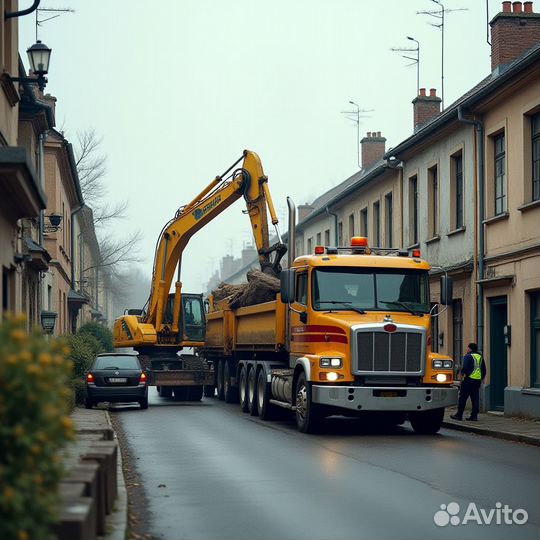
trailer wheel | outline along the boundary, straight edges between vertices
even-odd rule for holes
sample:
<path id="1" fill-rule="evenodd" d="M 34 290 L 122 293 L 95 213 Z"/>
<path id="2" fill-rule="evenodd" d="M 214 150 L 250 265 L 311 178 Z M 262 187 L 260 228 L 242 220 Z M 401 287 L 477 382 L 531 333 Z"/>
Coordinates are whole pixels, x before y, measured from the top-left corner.
<path id="1" fill-rule="evenodd" d="M 169 386 L 160 386 L 159 389 L 159 396 L 165 398 L 171 398 L 173 394 L 173 387 Z"/>
<path id="2" fill-rule="evenodd" d="M 181 386 L 174 386 L 173 389 L 174 393 L 174 397 L 176 400 L 183 401 L 187 401 L 189 398 L 189 387 Z"/>
<path id="3" fill-rule="evenodd" d="M 421 434 L 435 434 L 440 430 L 444 417 L 444 408 L 439 408 L 423 411 L 417 411 L 409 413 L 409 420 L 415 432 Z"/>
<path id="4" fill-rule="evenodd" d="M 204 396 L 207 397 L 215 397 L 215 386 L 213 385 L 205 385 L 204 388 Z"/>
<path id="5" fill-rule="evenodd" d="M 224 360 L 219 360 L 217 363 L 217 388 L 218 400 L 223 401 L 225 396 L 224 395 Z"/>
<path id="6" fill-rule="evenodd" d="M 248 409 L 251 416 L 258 416 L 258 410 L 256 394 L 256 370 L 254 366 L 249 369 L 247 380 L 247 391 Z"/>
<path id="7" fill-rule="evenodd" d="M 276 407 L 269 402 L 272 397 L 272 393 L 267 384 L 265 374 L 263 368 L 259 372 L 257 380 L 257 401 L 259 416 L 262 420 L 271 420 L 275 418 L 276 414 Z"/>
<path id="8" fill-rule="evenodd" d="M 203 394 L 203 386 L 190 386 L 188 387 L 187 388 L 187 400 L 189 401 L 198 402 L 196 401 L 201 401 Z"/>
<path id="9" fill-rule="evenodd" d="M 306 379 L 305 375 L 302 371 L 298 378 L 296 386 L 296 422 L 298 430 L 303 433 L 315 433 L 319 430 L 323 417 L 321 409 L 317 404 L 313 403 L 312 398 L 311 388 Z"/>
<path id="10" fill-rule="evenodd" d="M 223 389 L 224 399 L 226 403 L 238 403 L 238 392 L 236 387 L 232 386 L 231 375 L 231 369 L 229 361 L 225 360 L 224 362 L 223 375 Z"/>
<path id="11" fill-rule="evenodd" d="M 249 406 L 247 397 L 248 393 L 247 384 L 247 367 L 242 366 L 241 369 L 239 379 L 239 393 L 240 405 L 242 412 L 249 412 Z"/>

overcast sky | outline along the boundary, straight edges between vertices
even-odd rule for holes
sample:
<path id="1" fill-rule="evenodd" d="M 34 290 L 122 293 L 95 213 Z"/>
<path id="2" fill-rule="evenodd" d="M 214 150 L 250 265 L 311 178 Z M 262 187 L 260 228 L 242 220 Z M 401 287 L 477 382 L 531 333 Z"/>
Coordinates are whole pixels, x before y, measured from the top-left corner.
<path id="1" fill-rule="evenodd" d="M 428 24 L 437 21 L 416 11 L 438 9 L 432 0 L 169 0 L 154 2 L 139 0 L 43 0 L 42 7 L 75 9 L 40 26 L 39 38 L 53 49 L 47 91 L 57 97 L 57 124 L 74 143 L 76 131 L 92 127 L 103 137 L 103 149 L 108 157 L 107 181 L 110 199 L 129 201 L 129 218 L 118 223 L 111 233 L 119 237 L 140 228 L 144 235 L 141 267 L 150 275 L 155 243 L 162 226 L 177 210 L 240 156 L 245 147 L 260 154 L 277 210 L 284 217 L 287 194 L 298 204 L 311 200 L 357 171 L 356 127 L 340 112 L 350 110 L 349 99 L 372 113 L 361 121 L 360 132 L 379 131 L 387 138 L 387 149 L 412 134 L 412 100 L 416 93 L 416 69 L 390 48 L 415 46 L 406 36 L 412 36 L 420 42 L 420 87 L 435 87 L 440 95 L 440 30 Z M 468 8 L 446 14 L 445 99 L 447 106 L 490 72 L 489 46 L 486 41 L 486 0 L 445 0 L 446 10 Z M 184 256 L 182 274 L 185 291 L 200 292 L 223 254 L 239 254 L 243 244 L 252 238 L 242 199 L 193 237 Z M 20 50 L 25 51 L 35 40 L 35 19 L 33 15 L 20 18 Z M 501 9 L 501 1 L 489 0 L 489 19 Z"/>

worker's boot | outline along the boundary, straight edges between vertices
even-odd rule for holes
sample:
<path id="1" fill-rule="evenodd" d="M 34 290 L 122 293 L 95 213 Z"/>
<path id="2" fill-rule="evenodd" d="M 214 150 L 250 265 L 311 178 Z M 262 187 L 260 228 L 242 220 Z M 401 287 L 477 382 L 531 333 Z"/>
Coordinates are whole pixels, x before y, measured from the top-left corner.
<path id="1" fill-rule="evenodd" d="M 450 415 L 450 418 L 454 420 L 462 421 L 463 419 L 461 415 L 459 415 L 456 413 L 457 414 Z"/>

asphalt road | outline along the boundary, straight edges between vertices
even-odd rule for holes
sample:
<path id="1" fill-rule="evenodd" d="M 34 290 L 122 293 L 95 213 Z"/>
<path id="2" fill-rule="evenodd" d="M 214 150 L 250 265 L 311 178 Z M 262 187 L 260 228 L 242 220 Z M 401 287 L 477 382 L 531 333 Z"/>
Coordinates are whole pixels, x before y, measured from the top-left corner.
<path id="1" fill-rule="evenodd" d="M 298 434 L 293 421 L 265 422 L 241 413 L 238 405 L 228 405 L 208 397 L 199 403 L 185 403 L 159 398 L 152 387 L 149 410 L 143 411 L 131 406 L 116 406 L 111 412 L 120 422 L 148 501 L 149 530 L 153 536 L 167 540 L 320 539 L 470 539 L 540 539 L 540 448 L 449 430 L 434 436 L 416 436 L 409 426 L 380 428 L 364 425 L 356 419 L 333 418 L 319 436 Z M 504 524 L 504 517 L 496 503 L 528 512 L 528 522 L 522 525 L 496 524 L 498 515 Z M 459 504 L 458 525 L 437 526 L 434 520 L 435 513 L 452 502 Z M 481 509 L 488 515 L 492 508 L 492 525 L 476 524 L 474 518 L 482 519 Z M 449 519 L 449 513 L 439 512 L 441 523 Z M 462 524 L 467 513 L 474 520 Z"/>

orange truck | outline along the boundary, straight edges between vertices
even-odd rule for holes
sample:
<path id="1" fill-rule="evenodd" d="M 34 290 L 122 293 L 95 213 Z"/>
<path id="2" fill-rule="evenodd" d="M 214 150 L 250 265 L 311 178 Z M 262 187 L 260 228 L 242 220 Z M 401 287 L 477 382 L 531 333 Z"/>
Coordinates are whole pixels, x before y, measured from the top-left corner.
<path id="1" fill-rule="evenodd" d="M 209 298 L 205 343 L 201 353 L 214 367 L 218 397 L 228 402 L 239 401 L 242 410 L 265 420 L 270 419 L 283 409 L 294 412 L 298 429 L 306 434 L 317 431 L 323 419 L 333 415 L 357 416 L 368 415 L 399 424 L 409 420 L 416 433 L 435 433 L 441 428 L 445 407 L 456 404 L 458 391 L 454 384 L 454 361 L 449 357 L 433 352 L 431 348 L 431 310 L 429 284 L 430 265 L 421 258 L 418 250 L 411 251 L 368 247 L 366 237 L 351 238 L 351 245 L 341 247 L 317 246 L 313 253 L 294 258 L 295 207 L 289 198 L 289 265 L 280 273 L 281 291 L 275 301 L 230 310 L 227 299 L 216 302 Z M 441 304 L 448 305 L 452 297 L 452 280 L 444 274 L 441 278 Z"/>

